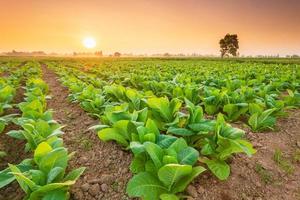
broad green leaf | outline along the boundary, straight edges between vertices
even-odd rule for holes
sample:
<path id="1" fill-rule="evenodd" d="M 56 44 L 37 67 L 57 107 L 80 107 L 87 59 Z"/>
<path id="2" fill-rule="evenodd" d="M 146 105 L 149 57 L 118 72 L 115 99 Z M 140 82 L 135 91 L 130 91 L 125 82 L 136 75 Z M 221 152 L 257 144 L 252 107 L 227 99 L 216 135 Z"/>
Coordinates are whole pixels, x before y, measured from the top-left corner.
<path id="1" fill-rule="evenodd" d="M 6 123 L 2 121 L 1 120 L 0 118 L 0 134 L 4 131 Z"/>
<path id="2" fill-rule="evenodd" d="M 128 193 L 129 197 L 140 197 L 144 199 L 145 200 L 150 200 L 159 199 L 160 195 L 166 193 L 167 191 L 166 187 L 164 187 L 160 181 L 153 175 L 147 172 L 141 172 L 133 177 L 128 183 L 126 191 Z"/>
<path id="3" fill-rule="evenodd" d="M 192 171 L 192 166 L 188 165 L 172 164 L 168 164 L 159 169 L 158 174 L 159 179 L 168 189 L 168 191 L 171 191 L 172 186 L 176 183 L 181 181 L 179 180 L 184 177 L 189 175 Z"/>
<path id="4" fill-rule="evenodd" d="M 211 160 L 208 159 L 204 161 L 213 174 L 217 176 L 220 180 L 226 180 L 228 177 L 230 173 L 230 166 L 225 162 L 226 161 L 213 159 Z"/>
<path id="5" fill-rule="evenodd" d="M 180 128 L 170 127 L 167 132 L 170 133 L 175 134 L 173 135 L 186 136 L 191 136 L 195 134 L 195 133 L 189 130 L 184 128 Z"/>
<path id="6" fill-rule="evenodd" d="M 34 159 L 36 163 L 39 163 L 40 159 L 47 154 L 53 150 L 51 146 L 46 142 L 43 142 L 39 144 L 34 152 Z"/>
<path id="7" fill-rule="evenodd" d="M 180 164 L 187 165 L 194 165 L 197 161 L 199 156 L 199 152 L 195 149 L 191 147 L 187 147 L 187 148 L 181 150 L 178 154 L 178 160 Z"/>
<path id="8" fill-rule="evenodd" d="M 204 120 L 198 123 L 193 124 L 189 124 L 188 127 L 192 129 L 193 131 L 202 132 L 208 132 L 213 131 L 216 123 L 214 122 L 216 121 L 208 120 Z"/>
<path id="9" fill-rule="evenodd" d="M 57 181 L 61 180 L 64 175 L 64 173 L 65 169 L 61 167 L 56 167 L 52 168 L 48 174 L 47 179 L 47 184 L 54 182 L 55 180 L 59 180 Z"/>
<path id="10" fill-rule="evenodd" d="M 146 157 L 144 154 L 140 154 L 135 156 L 134 157 L 130 165 L 130 170 L 132 173 L 137 174 L 137 173 L 145 171 L 145 167 Z"/>
<path id="11" fill-rule="evenodd" d="M 145 142 L 144 145 L 146 150 L 156 167 L 158 169 L 162 166 L 163 152 L 163 150 L 157 145 L 153 143 L 149 142 Z"/>
<path id="12" fill-rule="evenodd" d="M 172 143 L 168 149 L 173 149 L 176 153 L 180 153 L 179 152 L 189 146 L 187 144 L 185 140 L 186 139 L 180 138 L 179 138 L 173 143 Z"/>
<path id="13" fill-rule="evenodd" d="M 16 179 L 14 175 L 9 172 L 11 172 L 9 167 L 1 171 L 0 172 L 0 188 L 1 188 L 9 184 Z M 21 163 L 16 166 L 20 171 L 21 172 L 29 171 L 29 170 L 33 169 L 33 163 L 31 159 L 26 159 L 21 162 Z"/>
<path id="14" fill-rule="evenodd" d="M 117 129 L 111 128 L 106 128 L 104 129 L 103 129 L 98 132 L 98 136 L 101 140 L 106 141 L 115 140 L 115 141 L 123 146 L 127 147 L 129 144 L 123 135 L 120 134 Z"/>
<path id="15" fill-rule="evenodd" d="M 45 194 L 45 196 L 40 200 L 64 200 L 68 199 L 67 191 L 61 190 L 54 190 L 52 191 L 51 191 Z"/>
<path id="16" fill-rule="evenodd" d="M 134 155 L 140 154 L 141 153 L 145 151 L 145 146 L 139 142 L 131 142 L 130 144 L 130 148 Z"/>
<path id="17" fill-rule="evenodd" d="M 251 127 L 253 131 L 254 129 L 254 131 L 258 129 L 258 113 L 253 113 L 255 114 L 251 115 L 248 121 L 248 122 Z"/>
<path id="18" fill-rule="evenodd" d="M 164 165 L 169 164 L 178 164 L 178 162 L 177 158 L 173 156 L 165 155 L 163 158 L 163 163 Z"/>
<path id="19" fill-rule="evenodd" d="M 39 170 L 37 170 L 33 169 L 29 171 L 30 175 L 30 179 L 36 184 L 38 185 L 42 185 L 46 184 L 46 174 Z"/>
<path id="20" fill-rule="evenodd" d="M 41 158 L 38 164 L 40 169 L 41 170 L 46 173 L 48 174 L 52 168 L 57 167 L 61 167 L 65 169 L 67 166 L 68 158 L 68 154 L 66 149 L 62 147 L 61 147 L 51 151 L 51 152 Z"/>
<path id="21" fill-rule="evenodd" d="M 193 167 L 192 172 L 187 176 L 186 176 L 183 178 L 178 182 L 174 185 L 171 192 L 174 194 L 181 192 L 183 192 L 190 183 L 200 174 L 206 170 L 206 169 L 200 166 L 196 166 L 198 167 Z"/>
<path id="22" fill-rule="evenodd" d="M 38 200 L 42 197 L 50 193 L 51 192 L 58 190 L 65 190 L 70 186 L 76 183 L 74 182 L 76 181 L 65 181 L 67 182 L 59 183 L 54 183 L 48 184 L 44 186 L 42 186 L 32 192 L 30 196 L 30 199 L 34 200 Z"/>
<path id="23" fill-rule="evenodd" d="M 11 137 L 22 140 L 25 140 L 26 139 L 23 134 L 24 134 L 24 130 L 12 130 L 6 133 L 6 134 L 10 136 Z"/>
<path id="24" fill-rule="evenodd" d="M 180 200 L 179 197 L 175 196 L 177 195 L 171 194 L 162 194 L 161 196 L 160 194 L 160 199 L 163 200 Z"/>
<path id="25" fill-rule="evenodd" d="M 160 134 L 160 132 L 157 126 L 153 120 L 149 118 L 146 123 L 146 127 L 149 131 L 149 132 L 153 133 L 157 136 L 161 135 Z"/>
<path id="26" fill-rule="evenodd" d="M 157 143 L 161 148 L 165 149 L 167 148 L 174 143 L 177 139 L 177 137 L 168 135 L 160 134 L 162 135 L 159 135 Z"/>
<path id="27" fill-rule="evenodd" d="M 85 170 L 87 168 L 83 167 L 80 167 L 80 168 L 72 170 L 64 179 L 64 181 L 76 181 L 81 175 Z"/>
<path id="28" fill-rule="evenodd" d="M 37 185 L 31 180 L 22 174 L 20 170 L 14 165 L 10 164 L 8 164 L 12 174 L 14 175 L 20 186 L 27 194 L 31 191 L 37 190 L 40 187 Z"/>

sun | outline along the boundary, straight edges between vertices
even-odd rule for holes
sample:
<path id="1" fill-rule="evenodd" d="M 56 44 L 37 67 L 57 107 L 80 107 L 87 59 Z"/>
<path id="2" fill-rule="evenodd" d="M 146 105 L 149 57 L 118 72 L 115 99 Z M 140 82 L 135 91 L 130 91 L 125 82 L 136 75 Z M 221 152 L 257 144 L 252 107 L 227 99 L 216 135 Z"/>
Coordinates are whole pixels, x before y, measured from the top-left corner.
<path id="1" fill-rule="evenodd" d="M 84 46 L 89 49 L 94 48 L 96 46 L 96 42 L 94 38 L 90 37 L 86 37 L 88 38 L 84 38 L 83 43 Z"/>

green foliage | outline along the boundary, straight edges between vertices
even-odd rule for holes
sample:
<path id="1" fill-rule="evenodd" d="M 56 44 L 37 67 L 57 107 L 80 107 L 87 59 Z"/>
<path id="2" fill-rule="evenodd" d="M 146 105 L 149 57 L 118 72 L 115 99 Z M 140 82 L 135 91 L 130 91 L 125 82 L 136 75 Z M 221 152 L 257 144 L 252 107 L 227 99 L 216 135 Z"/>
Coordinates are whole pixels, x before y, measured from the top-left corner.
<path id="1" fill-rule="evenodd" d="M 30 150 L 34 152 L 34 159 L 26 159 L 17 165 L 7 164 L 10 166 L 0 172 L 0 188 L 5 186 L 16 180 L 27 195 L 23 199 L 35 200 L 44 199 L 68 199 L 69 195 L 68 190 L 70 186 L 74 184 L 76 180 L 83 172 L 84 168 L 75 169 L 68 174 L 65 174 L 68 165 L 68 161 L 73 154 L 68 154 L 67 149 L 63 147 L 63 142 L 60 137 L 63 133 L 61 130 L 62 127 L 53 119 L 51 111 L 46 111 L 46 102 L 48 90 L 48 85 L 40 78 L 41 72 L 38 65 L 35 61 L 27 65 L 22 73 L 18 74 L 18 78 L 12 80 L 15 87 L 21 78 L 27 78 L 25 90 L 25 101 L 17 105 L 22 112 L 22 116 L 15 119 L 15 114 L 3 116 L 0 117 L 0 132 L 2 132 L 8 122 L 12 121 L 23 129 L 9 131 L 7 134 L 17 139 L 26 140 L 25 150 Z M 11 99 L 5 92 L 6 104 L 0 104 L 5 106 L 1 107 L 1 116 L 4 109 L 12 107 L 8 104 Z M 4 100 L 4 93 L 0 95 Z"/>
<path id="2" fill-rule="evenodd" d="M 46 142 L 43 142 L 39 144 L 34 153 L 34 163 L 36 166 L 35 168 L 27 171 L 21 171 L 18 166 L 13 165 L 9 163 L 9 168 L 11 172 L 14 176 L 18 182 L 20 186 L 24 191 L 26 195 L 25 199 L 36 200 L 43 198 L 67 199 L 68 195 L 68 188 L 75 183 L 76 179 L 84 172 L 84 168 L 80 168 L 72 171 L 69 174 L 65 175 L 67 164 L 69 157 L 66 149 L 63 147 L 52 148 L 50 144 Z"/>
<path id="3" fill-rule="evenodd" d="M 16 114 L 9 114 L 11 115 L 7 115 L 0 117 L 0 134 L 2 133 L 7 125 L 14 120 L 14 117 L 18 115 Z"/>
<path id="4" fill-rule="evenodd" d="M 56 123 L 50 123 L 46 121 L 40 119 L 36 121 L 30 120 L 20 126 L 24 129 L 22 130 L 17 130 L 19 131 L 13 130 L 8 132 L 7 134 L 12 137 L 18 139 L 24 139 L 27 141 L 26 146 L 26 150 L 35 150 L 38 144 L 39 144 L 44 141 L 46 141 L 52 138 L 53 137 L 57 138 L 57 137 L 62 135 L 63 133 L 61 130 L 62 126 Z"/>
<path id="5" fill-rule="evenodd" d="M 203 101 L 204 106 L 205 110 L 205 112 L 209 114 L 209 115 L 213 115 L 219 112 L 219 111 L 221 107 L 225 97 L 226 97 L 226 93 L 225 91 L 221 91 L 218 89 L 211 89 L 205 88 L 204 92 L 205 90 Z"/>
<path id="6" fill-rule="evenodd" d="M 248 141 L 242 139 L 244 135 L 244 131 L 232 127 L 224 121 L 223 115 L 219 114 L 216 121 L 212 121 L 206 120 L 202 118 L 198 118 L 197 123 L 187 125 L 187 127 L 183 128 L 174 128 L 172 127 L 168 129 L 168 133 L 171 133 L 175 135 L 182 136 L 188 141 L 189 141 L 189 145 L 196 147 L 200 152 L 202 156 L 201 161 L 205 163 L 212 172 L 221 180 L 227 179 L 230 173 L 230 168 L 226 161 L 232 154 L 239 153 L 244 153 L 250 156 L 256 152 Z"/>
<path id="7" fill-rule="evenodd" d="M 56 61 L 49 61 L 48 65 L 60 75 L 62 81 L 71 91 L 70 97 L 72 101 L 79 103 L 84 110 L 98 117 L 102 123 L 91 128 L 97 130 L 99 138 L 105 141 L 113 140 L 120 144 L 134 154 L 130 169 L 134 175 L 128 185 L 127 190 L 130 196 L 148 199 L 179 199 L 178 193 L 182 192 L 197 174 L 197 169 L 194 165 L 199 161 L 205 164 L 212 173 L 222 180 L 227 179 L 230 173 L 230 167 L 227 160 L 237 153 L 244 153 L 249 156 L 255 153 L 251 143 L 244 139 L 245 131 L 235 128 L 224 122 L 247 121 L 254 131 L 266 130 L 274 126 L 277 118 L 285 115 L 285 109 L 297 105 L 297 94 L 300 88 L 299 79 L 300 75 L 298 65 L 281 64 L 264 60 L 231 60 L 223 63 L 218 60 L 178 59 L 155 59 L 109 60 L 93 62 L 92 67 L 82 71 L 82 64 L 91 62 L 84 60 L 80 63 L 64 60 L 58 66 Z M 226 45 L 227 38 L 224 44 L 225 53 L 235 54 L 236 47 Z M 281 97 L 281 92 L 287 90 L 294 91 L 287 97 Z M 216 120 L 204 118 L 205 114 L 218 116 Z"/>
<path id="8" fill-rule="evenodd" d="M 300 106 L 300 93 L 297 91 L 293 91 L 289 89 L 286 91 L 288 92 L 288 96 L 285 96 L 284 99 L 285 106 L 291 107 L 294 108 L 299 108 Z"/>
<path id="9" fill-rule="evenodd" d="M 205 170 L 203 167 L 193 167 L 197 160 L 199 155 L 198 151 L 193 148 L 188 146 L 184 139 L 179 139 L 173 140 L 166 146 L 160 146 L 151 142 L 140 143 L 134 142 L 130 143 L 130 147 L 135 156 L 130 167 L 132 172 L 136 174 L 130 181 L 128 184 L 127 189 L 128 194 L 133 197 L 142 197 L 145 199 L 158 199 L 163 193 L 165 198 L 174 196 L 174 194 L 184 191 L 187 186 L 194 178 Z"/>
<path id="10" fill-rule="evenodd" d="M 263 111 L 262 110 L 257 104 L 251 104 L 250 103 L 249 108 L 251 115 L 248 121 L 248 123 L 253 131 L 261 131 L 269 129 L 272 129 L 276 122 L 276 118 L 273 116 L 272 115 L 276 110 L 276 108 L 270 109 Z"/>
<path id="11" fill-rule="evenodd" d="M 246 103 L 238 103 L 236 104 L 227 104 L 223 107 L 223 111 L 228 115 L 226 115 L 226 119 L 229 121 L 235 121 L 237 120 L 248 111 L 248 104 Z"/>
<path id="12" fill-rule="evenodd" d="M 16 92 L 14 88 L 12 86 L 8 85 L 5 85 L 1 88 L 0 86 L 0 102 L 1 104 L 5 104 L 11 102 Z"/>
<path id="13" fill-rule="evenodd" d="M 168 164 L 160 168 L 157 175 L 152 174 L 148 172 L 142 172 L 134 176 L 129 182 L 127 188 L 127 192 L 130 197 L 141 197 L 146 200 L 149 199 L 177 199 L 174 194 L 184 191 L 188 184 L 197 176 L 205 170 L 201 167 L 193 167 L 188 165 L 172 164 Z"/>
<path id="14" fill-rule="evenodd" d="M 163 97 L 159 98 L 152 97 L 152 98 L 147 99 L 147 104 L 150 108 L 152 117 L 154 118 L 156 122 L 159 126 L 161 130 L 165 130 L 167 128 L 166 127 L 170 126 L 175 123 L 177 123 L 179 119 L 178 112 L 181 106 L 181 102 L 177 99 L 173 99 L 170 101 L 166 98 Z"/>

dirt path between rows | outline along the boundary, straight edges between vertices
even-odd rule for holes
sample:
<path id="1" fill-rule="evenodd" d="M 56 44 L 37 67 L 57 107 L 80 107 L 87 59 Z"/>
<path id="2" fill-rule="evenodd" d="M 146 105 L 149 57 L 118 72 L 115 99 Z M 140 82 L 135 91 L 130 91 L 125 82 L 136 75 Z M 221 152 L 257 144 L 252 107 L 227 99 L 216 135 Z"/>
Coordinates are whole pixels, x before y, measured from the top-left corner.
<path id="1" fill-rule="evenodd" d="M 223 182 L 218 180 L 210 174 L 206 173 L 198 177 L 193 185 L 188 188 L 189 193 L 194 195 L 194 199 L 217 200 L 300 200 L 300 110 L 293 110 L 288 112 L 288 117 L 279 119 L 277 123 L 277 130 L 263 133 L 252 133 L 248 128 L 247 133 L 247 137 L 253 144 L 258 151 L 253 157 L 249 158 L 243 155 L 236 155 L 231 162 L 231 174 L 228 180 Z M 277 155 L 281 152 L 281 162 L 275 162 L 274 157 L 277 148 Z"/>
<path id="2" fill-rule="evenodd" d="M 43 79 L 49 86 L 51 99 L 47 101 L 48 108 L 54 110 L 54 119 L 58 121 L 61 124 L 66 126 L 63 130 L 65 133 L 63 137 L 65 145 L 69 150 L 69 152 L 77 152 L 70 162 L 70 169 L 84 166 L 87 168 L 85 172 L 71 189 L 71 199 L 80 200 L 98 200 L 102 199 L 109 200 L 122 200 L 128 199 L 125 193 L 126 184 L 131 176 L 129 169 L 131 158 L 130 153 L 124 151 L 114 143 L 111 142 L 107 143 L 100 141 L 95 132 L 87 129 L 93 125 L 98 124 L 98 121 L 90 117 L 87 113 L 83 111 L 78 104 L 72 103 L 68 100 L 68 89 L 60 84 L 58 80 L 58 76 L 52 71 L 48 69 L 46 65 L 42 64 Z"/>

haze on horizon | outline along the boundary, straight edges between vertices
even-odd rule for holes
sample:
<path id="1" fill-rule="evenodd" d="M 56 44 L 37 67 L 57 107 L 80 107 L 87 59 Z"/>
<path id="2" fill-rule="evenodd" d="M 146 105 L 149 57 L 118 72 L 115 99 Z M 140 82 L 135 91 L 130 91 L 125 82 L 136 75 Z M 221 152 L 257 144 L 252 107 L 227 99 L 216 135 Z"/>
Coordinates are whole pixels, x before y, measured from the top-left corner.
<path id="1" fill-rule="evenodd" d="M 0 52 L 13 50 L 22 51 L 28 51 L 41 50 L 47 52 L 70 53 L 74 51 L 83 51 L 101 50 L 105 53 L 110 53 L 116 51 L 139 54 L 144 53 L 182 53 L 219 54 L 219 40 L 227 33 L 237 33 L 240 41 L 240 54 L 249 55 L 300 54 L 300 0 L 221 0 L 188 0 L 184 1 L 174 0 L 118 0 L 91 0 L 87 1 L 81 0 L 64 1 L 60 0 L 28 0 L 24 1 L 12 0 L 0 0 Z M 93 37 L 97 42 L 96 49 L 88 50 L 82 45 L 82 40 L 87 37 Z"/>

